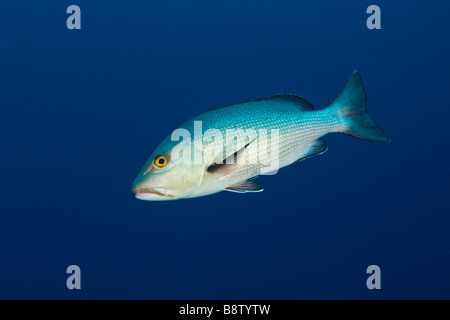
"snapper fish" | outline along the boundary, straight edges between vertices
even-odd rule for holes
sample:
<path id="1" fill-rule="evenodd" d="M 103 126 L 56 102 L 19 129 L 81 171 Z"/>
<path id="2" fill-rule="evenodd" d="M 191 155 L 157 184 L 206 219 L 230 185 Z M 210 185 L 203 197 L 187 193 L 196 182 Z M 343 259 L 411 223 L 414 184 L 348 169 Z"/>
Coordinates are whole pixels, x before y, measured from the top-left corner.
<path id="1" fill-rule="evenodd" d="M 132 185 L 132 191 L 139 200 L 173 200 L 200 197 L 224 191 L 243 193 L 261 192 L 264 188 L 253 179 L 261 175 L 273 174 L 279 169 L 313 156 L 323 154 L 327 149 L 326 142 L 322 137 L 330 133 L 343 133 L 367 141 L 385 143 L 390 141 L 367 112 L 367 99 L 360 73 L 355 71 L 348 79 L 344 87 L 332 103 L 324 109 L 316 110 L 310 102 L 300 96 L 289 94 L 282 94 L 268 98 L 238 103 L 210 110 L 191 119 L 178 128 L 159 145 L 145 164 Z"/>

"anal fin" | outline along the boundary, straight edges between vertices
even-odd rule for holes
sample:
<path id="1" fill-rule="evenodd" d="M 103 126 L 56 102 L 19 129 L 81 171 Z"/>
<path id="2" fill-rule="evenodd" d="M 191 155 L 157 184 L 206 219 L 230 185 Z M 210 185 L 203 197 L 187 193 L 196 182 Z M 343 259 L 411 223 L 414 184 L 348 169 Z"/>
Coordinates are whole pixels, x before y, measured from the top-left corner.
<path id="1" fill-rule="evenodd" d="M 304 156 L 297 160 L 297 162 L 299 162 L 311 157 L 322 154 L 323 153 L 327 151 L 327 147 L 326 142 L 324 139 L 319 138 L 313 143 L 308 151 Z"/>

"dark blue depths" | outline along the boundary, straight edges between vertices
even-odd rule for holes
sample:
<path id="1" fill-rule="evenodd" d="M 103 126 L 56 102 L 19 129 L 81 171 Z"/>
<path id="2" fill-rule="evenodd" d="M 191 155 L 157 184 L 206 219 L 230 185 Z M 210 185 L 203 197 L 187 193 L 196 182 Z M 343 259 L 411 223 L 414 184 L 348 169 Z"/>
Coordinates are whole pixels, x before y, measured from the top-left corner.
<path id="1" fill-rule="evenodd" d="M 117 299 L 389 299 L 450 298 L 450 261 L 449 148 L 448 140 L 450 51 L 448 14 L 449 2 L 432 0 L 423 5 L 421 1 L 262 1 L 79 1 L 11 2 L 0 7 L 0 136 L 1 144 L 0 261 L 0 298 Z M 262 98 L 281 93 L 297 93 L 321 109 L 332 101 L 355 68 L 361 72 L 367 91 L 369 112 L 392 140 L 389 144 L 374 144 L 338 134 L 326 136 L 329 149 L 325 154 L 281 170 L 277 175 L 258 178 L 266 191 L 255 194 L 223 193 L 196 199 L 167 202 L 147 202 L 134 199 L 130 189 L 133 180 L 157 144 L 184 121 L 210 108 L 250 99 Z M 81 267 L 81 290 L 70 291 L 66 287 L 66 267 L 73 264 Z M 73 3 L 81 6 L 81 30 L 66 29 L 66 8 Z M 381 30 L 366 29 L 366 8 L 373 3 L 381 7 Z M 381 290 L 366 289 L 366 268 L 373 264 L 381 267 Z"/>

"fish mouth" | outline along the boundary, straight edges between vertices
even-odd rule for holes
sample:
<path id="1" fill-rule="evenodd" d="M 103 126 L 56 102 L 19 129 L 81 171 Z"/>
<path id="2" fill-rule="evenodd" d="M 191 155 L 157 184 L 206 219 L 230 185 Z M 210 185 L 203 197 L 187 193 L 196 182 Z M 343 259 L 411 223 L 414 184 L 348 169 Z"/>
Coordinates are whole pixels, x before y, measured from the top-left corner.
<path id="1" fill-rule="evenodd" d="M 174 196 L 167 193 L 167 189 L 159 188 L 133 188 L 132 191 L 134 193 L 136 198 L 143 200 L 157 200 L 157 197 L 173 198 Z M 156 198 L 155 195 L 157 196 Z"/>

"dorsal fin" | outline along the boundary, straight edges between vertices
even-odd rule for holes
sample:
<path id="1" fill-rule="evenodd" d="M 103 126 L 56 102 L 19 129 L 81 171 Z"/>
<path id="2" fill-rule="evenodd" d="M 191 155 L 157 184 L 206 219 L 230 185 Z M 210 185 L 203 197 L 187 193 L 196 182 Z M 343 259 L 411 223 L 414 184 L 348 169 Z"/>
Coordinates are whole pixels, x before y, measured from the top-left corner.
<path id="1" fill-rule="evenodd" d="M 233 106 L 254 102 L 269 101 L 271 100 L 275 102 L 294 105 L 300 109 L 306 111 L 311 111 L 315 109 L 311 102 L 299 96 L 292 94 L 280 94 L 268 98 L 256 99 L 252 100 L 248 100 L 237 103 L 230 104 L 208 110 L 197 115 L 195 118 L 198 118 L 207 113 L 218 110 Z"/>
<path id="2" fill-rule="evenodd" d="M 309 111 L 314 110 L 314 107 L 311 102 L 299 96 L 292 94 L 281 94 L 269 98 L 263 99 L 261 100 L 271 100 L 283 103 L 295 104 L 298 108 L 302 110 Z"/>

